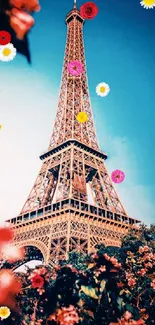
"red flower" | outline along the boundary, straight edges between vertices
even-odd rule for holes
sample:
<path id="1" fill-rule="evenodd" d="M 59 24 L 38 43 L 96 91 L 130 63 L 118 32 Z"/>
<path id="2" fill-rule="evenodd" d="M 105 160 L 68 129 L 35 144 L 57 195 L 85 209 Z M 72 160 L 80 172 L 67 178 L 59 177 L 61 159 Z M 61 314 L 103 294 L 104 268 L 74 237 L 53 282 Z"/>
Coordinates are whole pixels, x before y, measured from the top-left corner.
<path id="1" fill-rule="evenodd" d="M 31 278 L 32 286 L 32 288 L 42 288 L 44 284 L 44 279 L 39 275 L 35 275 L 35 276 Z"/>
<path id="2" fill-rule="evenodd" d="M 2 30 L 4 31 L 0 31 L 0 45 L 5 45 L 9 43 L 10 43 L 11 39 L 11 36 L 9 32 Z"/>
<path id="3" fill-rule="evenodd" d="M 95 17 L 96 16 L 98 12 L 98 7 L 94 4 L 96 3 L 91 2 L 87 2 L 81 6 L 80 9 L 80 14 L 82 18 L 87 19 L 91 19 Z"/>
<path id="4" fill-rule="evenodd" d="M 124 287 L 124 285 L 121 281 L 120 283 L 117 283 L 117 285 L 119 288 Z"/>
<path id="5" fill-rule="evenodd" d="M 12 229 L 10 228 L 6 228 L 2 227 L 4 228 L 0 228 L 0 245 L 2 242 L 2 244 L 6 242 L 8 242 L 12 240 L 14 236 L 14 233 Z"/>

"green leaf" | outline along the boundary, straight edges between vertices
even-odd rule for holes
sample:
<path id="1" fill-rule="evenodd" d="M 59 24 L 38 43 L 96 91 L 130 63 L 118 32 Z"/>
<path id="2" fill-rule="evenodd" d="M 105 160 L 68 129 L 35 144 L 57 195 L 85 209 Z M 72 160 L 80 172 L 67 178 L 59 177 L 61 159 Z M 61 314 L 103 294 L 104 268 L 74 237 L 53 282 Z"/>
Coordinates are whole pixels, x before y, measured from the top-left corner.
<path id="1" fill-rule="evenodd" d="M 118 309 L 121 311 L 124 304 L 123 299 L 123 298 L 118 297 L 117 299 Z"/>
<path id="2" fill-rule="evenodd" d="M 134 314 L 135 310 L 131 305 L 127 304 L 126 305 L 126 309 L 133 314 Z"/>

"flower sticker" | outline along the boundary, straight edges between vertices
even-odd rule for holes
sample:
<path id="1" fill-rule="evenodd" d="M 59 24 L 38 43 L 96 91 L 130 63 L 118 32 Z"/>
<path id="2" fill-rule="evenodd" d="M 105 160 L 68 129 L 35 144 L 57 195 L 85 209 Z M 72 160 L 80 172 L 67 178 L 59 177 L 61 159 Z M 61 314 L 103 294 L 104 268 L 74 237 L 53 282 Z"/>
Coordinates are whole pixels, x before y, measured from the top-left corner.
<path id="1" fill-rule="evenodd" d="M 44 284 L 44 280 L 42 276 L 38 275 L 35 275 L 35 276 L 31 278 L 32 286 L 32 288 L 42 288 Z"/>
<path id="2" fill-rule="evenodd" d="M 143 0 L 140 2 L 141 6 L 142 6 L 146 9 L 153 9 L 155 6 L 155 0 Z"/>
<path id="3" fill-rule="evenodd" d="M 109 85 L 103 82 L 102 82 L 98 84 L 96 88 L 96 91 L 97 95 L 102 96 L 100 97 L 104 97 L 107 96 L 110 91 L 110 89 Z"/>
<path id="4" fill-rule="evenodd" d="M 1 307 L 0 308 L 0 317 L 2 320 L 8 318 L 9 317 L 11 313 L 9 308 L 4 306 L 3 306 Z"/>
<path id="5" fill-rule="evenodd" d="M 82 18 L 87 19 L 92 19 L 96 16 L 98 12 L 98 8 L 94 2 L 87 2 L 81 6 L 80 9 L 80 14 Z"/>
<path id="6" fill-rule="evenodd" d="M 13 60 L 16 55 L 16 51 L 17 52 L 15 48 L 12 43 L 9 43 L 9 44 L 2 46 L 0 46 L 0 61 L 8 62 Z"/>
<path id="7" fill-rule="evenodd" d="M 88 118 L 88 115 L 84 112 L 79 112 L 76 118 L 78 122 L 83 123 L 87 122 Z"/>
<path id="8" fill-rule="evenodd" d="M 5 45 L 9 43 L 10 43 L 11 39 L 11 34 L 8 32 L 3 30 L 1 31 L 0 32 L 0 45 Z"/>
<path id="9" fill-rule="evenodd" d="M 77 76 L 81 74 L 83 69 L 82 66 L 81 62 L 78 61 L 78 60 L 75 60 L 71 61 L 68 65 L 68 72 L 73 76 Z"/>
<path id="10" fill-rule="evenodd" d="M 123 173 L 121 170 L 116 170 L 112 172 L 111 177 L 112 181 L 115 183 L 119 183 L 123 182 L 123 181 L 125 177 L 124 171 Z"/>

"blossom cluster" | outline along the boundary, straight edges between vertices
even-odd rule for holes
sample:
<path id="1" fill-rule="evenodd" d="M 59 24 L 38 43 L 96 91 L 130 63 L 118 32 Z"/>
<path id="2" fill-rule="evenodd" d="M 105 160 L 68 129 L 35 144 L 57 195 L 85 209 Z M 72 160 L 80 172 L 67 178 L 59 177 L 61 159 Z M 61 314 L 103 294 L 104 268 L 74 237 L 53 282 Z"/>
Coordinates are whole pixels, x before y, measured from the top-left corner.
<path id="1" fill-rule="evenodd" d="M 41 325 L 45 323 L 47 325 L 93 325 L 152 325 L 154 317 L 155 295 L 155 281 L 154 274 L 155 258 L 154 249 L 151 245 L 147 245 L 142 241 L 135 239 L 134 245 L 124 245 L 118 250 L 100 245 L 95 252 L 85 257 L 77 253 L 70 254 L 67 261 L 61 261 L 51 269 L 46 266 L 38 266 L 34 269 L 27 269 L 26 274 L 19 274 L 15 275 L 11 270 L 2 269 L 0 272 L 0 287 L 3 292 L 3 298 L 0 294 L 0 316 L 3 321 L 4 325 L 7 325 L 7 316 L 9 319 L 9 324 L 20 325 Z M 7 235 L 2 233 L 1 252 L 4 247 L 11 233 L 7 229 Z M 11 260 L 17 260 L 17 256 L 12 253 Z"/>

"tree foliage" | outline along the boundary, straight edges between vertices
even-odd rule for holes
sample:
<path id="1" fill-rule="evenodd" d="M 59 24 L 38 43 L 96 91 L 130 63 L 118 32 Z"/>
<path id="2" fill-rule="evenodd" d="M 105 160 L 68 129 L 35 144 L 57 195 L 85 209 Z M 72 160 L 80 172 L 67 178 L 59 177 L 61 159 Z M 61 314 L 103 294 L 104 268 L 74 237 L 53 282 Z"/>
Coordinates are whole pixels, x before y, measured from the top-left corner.
<path id="1" fill-rule="evenodd" d="M 148 229 L 145 225 L 138 229 L 131 229 L 126 237 L 123 238 L 121 248 L 105 247 L 103 244 L 96 247 L 96 252 L 87 256 L 77 253 L 70 253 L 67 261 L 62 261 L 51 270 L 44 266 L 38 267 L 34 270 L 28 269 L 27 273 L 19 276 L 22 280 L 22 291 L 17 297 L 17 301 L 18 309 L 13 309 L 10 317 L 2 322 L 6 325 L 28 324 L 67 325 L 126 325 L 154 325 L 155 295 L 155 254 L 154 249 L 155 229 L 154 224 Z"/>

